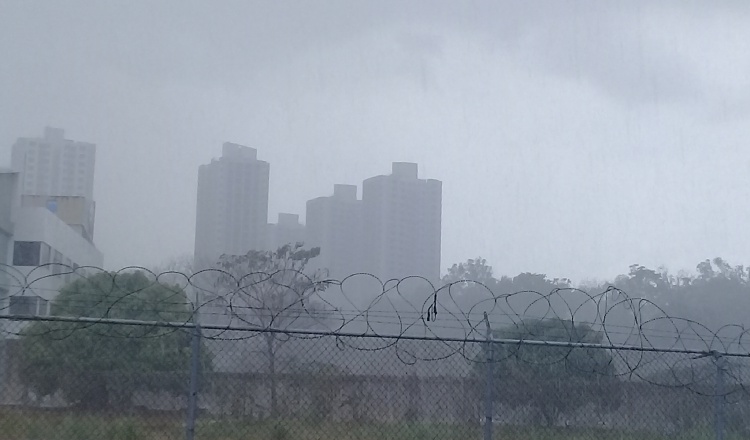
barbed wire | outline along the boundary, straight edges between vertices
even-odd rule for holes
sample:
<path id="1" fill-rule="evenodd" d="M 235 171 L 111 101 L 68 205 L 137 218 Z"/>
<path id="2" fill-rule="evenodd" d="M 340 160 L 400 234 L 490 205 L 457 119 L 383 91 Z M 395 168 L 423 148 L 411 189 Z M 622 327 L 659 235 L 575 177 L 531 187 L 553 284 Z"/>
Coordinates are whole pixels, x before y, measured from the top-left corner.
<path id="1" fill-rule="evenodd" d="M 726 325 L 713 329 L 692 319 L 671 316 L 653 300 L 631 297 L 623 290 L 610 286 L 595 292 L 569 287 L 556 287 L 547 292 L 528 290 L 500 294 L 478 281 L 461 280 L 437 286 L 425 278 L 415 276 L 383 282 L 374 275 L 362 272 L 337 280 L 295 270 L 245 273 L 239 276 L 222 269 L 208 269 L 192 273 L 173 271 L 155 273 L 146 268 L 133 266 L 110 272 L 97 267 L 74 267 L 53 263 L 24 270 L 10 266 L 0 266 L 0 290 L 7 291 L 0 307 L 6 321 L 14 318 L 58 325 L 27 325 L 21 330 L 1 326 L 2 335 L 18 338 L 31 336 L 61 340 L 81 331 L 112 339 L 155 338 L 201 326 L 203 339 L 214 344 L 270 339 L 280 346 L 294 340 L 301 344 L 332 338 L 336 349 L 395 356 L 398 362 L 408 365 L 458 358 L 473 366 L 487 363 L 524 365 L 530 375 L 536 370 L 580 377 L 584 375 L 635 380 L 661 386 L 687 388 L 696 393 L 710 395 L 717 392 L 709 387 L 710 373 L 720 359 L 730 360 L 723 364 L 728 382 L 724 394 L 749 393 L 743 378 L 750 363 L 749 331 L 742 325 Z M 51 312 L 43 319 L 17 313 L 23 302 L 18 298 L 41 298 Z M 128 276 L 139 272 L 146 283 L 134 284 Z M 486 327 L 491 327 L 492 343 L 488 343 Z M 492 347 L 493 358 L 487 359 L 488 347 Z"/>

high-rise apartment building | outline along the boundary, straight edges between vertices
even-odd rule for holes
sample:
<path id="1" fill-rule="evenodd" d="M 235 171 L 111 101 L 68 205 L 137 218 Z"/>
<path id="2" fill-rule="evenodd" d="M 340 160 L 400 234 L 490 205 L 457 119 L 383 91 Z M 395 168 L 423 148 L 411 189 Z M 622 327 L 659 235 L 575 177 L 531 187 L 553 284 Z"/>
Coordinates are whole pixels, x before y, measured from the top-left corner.
<path id="1" fill-rule="evenodd" d="M 224 143 L 222 151 L 222 157 L 199 167 L 198 179 L 195 246 L 195 262 L 200 266 L 213 265 L 222 254 L 238 255 L 247 253 L 250 249 L 263 249 L 266 245 L 266 237 L 268 217 L 268 202 L 270 166 L 268 162 L 257 160 L 257 149 L 231 143 Z"/>
<path id="2" fill-rule="evenodd" d="M 384 281 L 393 278 L 399 279 L 415 275 L 424 277 L 432 281 L 438 281 L 440 275 L 442 182 L 436 179 L 418 179 L 418 167 L 416 163 L 394 162 L 392 166 L 392 174 L 374 177 L 364 180 L 362 197 L 364 226 L 364 249 L 368 266 L 372 272 Z"/>
<path id="3" fill-rule="evenodd" d="M 12 151 L 12 169 L 21 173 L 21 179 L 19 183 L 20 195 L 51 196 L 75 196 L 82 197 L 93 201 L 95 158 L 96 146 L 90 143 L 73 141 L 64 138 L 64 130 L 60 129 L 47 127 L 42 138 L 19 138 L 13 146 Z"/>
<path id="4" fill-rule="evenodd" d="M 267 235 L 267 240 L 266 249 L 271 250 L 275 250 L 282 246 L 289 244 L 294 245 L 298 242 L 305 242 L 305 226 L 299 222 L 299 214 L 283 213 L 279 213 L 277 224 L 268 224 Z"/>
<path id="5" fill-rule="evenodd" d="M 12 149 L 12 169 L 20 174 L 18 189 L 21 198 L 20 205 L 24 207 L 46 207 L 88 240 L 93 242 L 95 214 L 95 204 L 93 197 L 96 146 L 90 143 L 69 140 L 64 138 L 64 130 L 47 127 L 44 132 L 44 136 L 40 138 L 18 138 Z"/>
<path id="6" fill-rule="evenodd" d="M 322 248 L 320 255 L 311 262 L 315 267 L 327 269 L 331 278 L 340 280 L 352 274 L 365 271 L 368 267 L 364 264 L 362 244 L 363 236 L 362 201 L 357 199 L 357 186 L 337 184 L 334 188 L 334 195 L 326 197 L 319 197 L 308 201 L 306 207 L 306 221 L 307 239 L 306 246 Z"/>

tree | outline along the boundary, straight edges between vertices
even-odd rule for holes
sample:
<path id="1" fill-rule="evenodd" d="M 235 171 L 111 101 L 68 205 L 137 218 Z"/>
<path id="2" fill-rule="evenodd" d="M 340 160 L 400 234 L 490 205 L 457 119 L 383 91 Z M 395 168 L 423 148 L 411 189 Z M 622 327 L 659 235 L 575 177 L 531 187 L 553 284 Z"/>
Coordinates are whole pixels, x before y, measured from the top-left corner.
<path id="1" fill-rule="evenodd" d="M 492 267 L 487 264 L 486 260 L 481 257 L 474 259 L 469 259 L 465 262 L 453 264 L 447 271 L 446 275 L 443 278 L 443 282 L 446 284 L 468 281 L 486 284 L 493 284 L 494 280 Z"/>
<path id="2" fill-rule="evenodd" d="M 554 425 L 562 414 L 572 412 L 589 403 L 595 404 L 597 408 L 604 410 L 619 405 L 617 381 L 614 376 L 615 371 L 611 354 L 605 349 L 589 348 L 553 347 L 519 343 L 515 344 L 493 344 L 493 365 L 498 390 L 495 395 L 501 403 L 517 406 L 530 406 L 537 409 L 546 425 Z M 601 344 L 602 334 L 583 324 L 575 324 L 571 321 L 559 319 L 530 319 L 493 332 L 494 338 L 530 341 L 546 341 Z M 483 371 L 487 364 L 482 362 L 477 363 L 477 368 Z"/>
<path id="3" fill-rule="evenodd" d="M 503 276 L 498 279 L 493 276 L 493 270 L 482 257 L 478 257 L 461 263 L 454 264 L 443 278 L 444 287 L 438 293 L 441 303 L 459 316 L 467 317 L 473 322 L 481 319 L 483 312 L 492 313 L 500 312 L 521 315 L 533 315 L 538 312 L 542 317 L 550 310 L 565 311 L 566 301 L 559 295 L 554 293 L 561 289 L 568 289 L 572 285 L 568 278 L 549 278 L 544 274 L 526 272 L 513 277 Z"/>
<path id="4" fill-rule="evenodd" d="M 169 327 L 52 321 L 31 323 L 21 334 L 22 356 L 21 375 L 24 382 L 38 395 L 48 395 L 60 391 L 69 403 L 92 409 L 131 405 L 135 390 L 182 392 L 188 374 L 190 357 L 189 332 Z M 107 318 L 148 321 L 187 322 L 191 316 L 187 298 L 180 288 L 150 281 L 142 271 L 126 273 L 105 272 L 76 280 L 64 287 L 51 305 L 51 315 L 70 317 Z M 203 355 L 203 368 L 211 369 L 210 357 Z"/>
<path id="5" fill-rule="evenodd" d="M 632 298 L 641 298 L 663 303 L 665 299 L 669 296 L 670 290 L 674 287 L 670 281 L 670 277 L 666 270 L 657 271 L 638 264 L 634 264 L 629 266 L 629 273 L 626 275 L 620 275 L 615 279 L 614 286 L 624 291 Z"/>
<path id="6" fill-rule="evenodd" d="M 164 261 L 160 264 L 153 266 L 148 269 L 156 278 L 158 282 L 180 286 L 184 291 L 188 298 L 191 302 L 195 311 L 199 313 L 202 306 L 207 304 L 206 292 L 212 292 L 211 279 L 210 273 L 201 273 L 200 267 L 196 264 L 194 256 L 190 254 L 181 254 L 172 257 Z"/>
<path id="7" fill-rule="evenodd" d="M 650 302 L 641 313 L 640 319 L 646 323 L 645 330 L 659 330 L 673 333 L 693 324 L 672 317 L 684 318 L 697 321 L 715 332 L 723 326 L 737 324 L 748 325 L 749 321 L 745 312 L 750 304 L 750 271 L 742 265 L 733 266 L 720 257 L 712 260 L 705 260 L 696 265 L 696 274 L 681 273 L 677 276 L 672 276 L 664 269 L 653 270 L 637 264 L 631 265 L 629 274 L 616 277 L 614 286 L 622 290 L 632 299 L 644 299 Z M 662 338 L 660 343 L 667 344 L 674 342 Z M 711 335 L 707 331 L 701 337 L 710 339 Z M 700 348 L 699 344 L 690 348 Z"/>
<path id="8" fill-rule="evenodd" d="M 181 285 L 192 282 L 192 277 L 199 271 L 197 266 L 194 261 L 194 257 L 189 254 L 181 254 L 170 258 L 157 265 L 147 269 L 156 276 L 159 282 L 171 284 Z"/>
<path id="9" fill-rule="evenodd" d="M 325 289 L 324 273 L 320 271 L 306 274 L 306 267 L 310 260 L 318 256 L 321 248 L 303 249 L 303 243 L 283 245 L 275 251 L 264 251 L 252 250 L 244 255 L 222 255 L 217 266 L 222 271 L 217 280 L 217 287 L 229 306 L 232 316 L 251 326 L 274 331 L 261 332 L 265 345 L 264 354 L 268 363 L 269 382 L 271 399 L 270 417 L 275 418 L 278 414 L 278 398 L 276 377 L 277 371 L 277 354 L 280 347 L 289 340 L 289 336 L 276 331 L 319 325 L 325 323 L 326 311 L 321 301 L 316 301 L 315 295 Z"/>
<path id="10" fill-rule="evenodd" d="M 645 384 L 654 384 L 670 391 L 670 403 L 663 413 L 666 421 L 670 422 L 675 430 L 680 433 L 690 430 L 697 426 L 708 425 L 713 417 L 712 399 L 706 399 L 705 396 L 711 396 L 716 392 L 717 362 L 725 363 L 728 359 L 707 358 L 691 358 L 674 361 L 653 362 L 653 365 L 663 364 L 653 371 L 646 371 L 637 373 L 645 380 Z M 729 393 L 743 389 L 741 385 L 735 385 L 730 381 L 724 388 L 724 392 Z"/>

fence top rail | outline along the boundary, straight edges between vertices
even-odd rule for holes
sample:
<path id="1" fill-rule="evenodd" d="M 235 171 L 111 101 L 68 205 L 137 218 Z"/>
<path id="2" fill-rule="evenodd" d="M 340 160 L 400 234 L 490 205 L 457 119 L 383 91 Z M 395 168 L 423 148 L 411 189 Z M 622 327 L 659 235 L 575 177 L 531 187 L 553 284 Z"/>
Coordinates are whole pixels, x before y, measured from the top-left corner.
<path id="1" fill-rule="evenodd" d="M 94 324 L 159 327 L 177 329 L 192 329 L 197 327 L 204 330 L 250 332 L 261 333 L 272 333 L 316 337 L 332 337 L 422 341 L 509 345 L 519 345 L 567 348 L 581 348 L 660 353 L 693 354 L 698 358 L 707 357 L 719 358 L 721 357 L 750 358 L 750 353 L 691 349 L 668 347 L 661 348 L 657 347 L 619 344 L 603 344 L 567 341 L 550 341 L 526 339 L 510 339 L 494 338 L 490 340 L 473 338 L 456 338 L 448 337 L 368 333 L 304 329 L 281 329 L 268 327 L 197 324 L 189 321 L 181 322 L 154 321 L 111 318 L 103 318 L 60 316 L 0 315 L 0 321 L 29 321 L 62 322 L 96 325 Z"/>

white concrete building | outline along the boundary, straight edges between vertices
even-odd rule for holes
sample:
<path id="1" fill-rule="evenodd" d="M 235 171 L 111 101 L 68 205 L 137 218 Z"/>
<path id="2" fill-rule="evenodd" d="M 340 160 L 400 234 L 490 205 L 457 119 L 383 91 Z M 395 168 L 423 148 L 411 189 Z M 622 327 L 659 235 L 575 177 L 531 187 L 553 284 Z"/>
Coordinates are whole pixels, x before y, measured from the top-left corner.
<path id="1" fill-rule="evenodd" d="M 79 196 L 54 196 L 22 195 L 20 199 L 20 205 L 23 207 L 43 207 L 55 214 L 78 233 L 93 243 L 95 214 L 95 204 L 92 200 Z"/>
<path id="2" fill-rule="evenodd" d="M 442 182 L 436 179 L 418 179 L 418 167 L 416 163 L 394 162 L 392 166 L 392 174 L 373 177 L 365 180 L 363 186 L 364 249 L 369 270 L 383 280 L 394 278 L 399 279 L 410 276 L 422 276 L 434 282 L 440 279 Z"/>
<path id="3" fill-rule="evenodd" d="M 270 167 L 268 162 L 257 160 L 257 149 L 230 143 L 224 143 L 221 158 L 212 160 L 210 164 L 201 165 L 199 169 L 196 218 L 195 249 L 194 253 L 196 265 L 203 267 L 214 264 L 222 254 L 242 255 L 252 249 L 262 249 L 266 247 L 267 241 L 269 177 Z"/>
<path id="4" fill-rule="evenodd" d="M 16 280 L 18 285 L 25 286 L 26 290 L 22 292 L 11 292 L 9 310 L 10 314 L 35 314 L 44 315 L 49 313 L 48 304 L 58 293 L 60 288 L 74 279 L 75 275 L 68 273 L 83 266 L 103 267 L 103 255 L 95 246 L 48 209 L 37 207 L 17 207 L 14 213 L 14 224 L 12 265 L 16 276 L 25 278 Z"/>
<path id="5" fill-rule="evenodd" d="M 321 254 L 310 262 L 317 268 L 327 269 L 331 278 L 340 280 L 355 273 L 365 271 L 367 268 L 363 261 L 364 256 L 362 247 L 363 235 L 362 201 L 357 199 L 357 185 L 351 185 L 335 184 L 333 196 L 315 198 L 307 202 L 306 211 L 307 247 L 321 247 Z"/>

